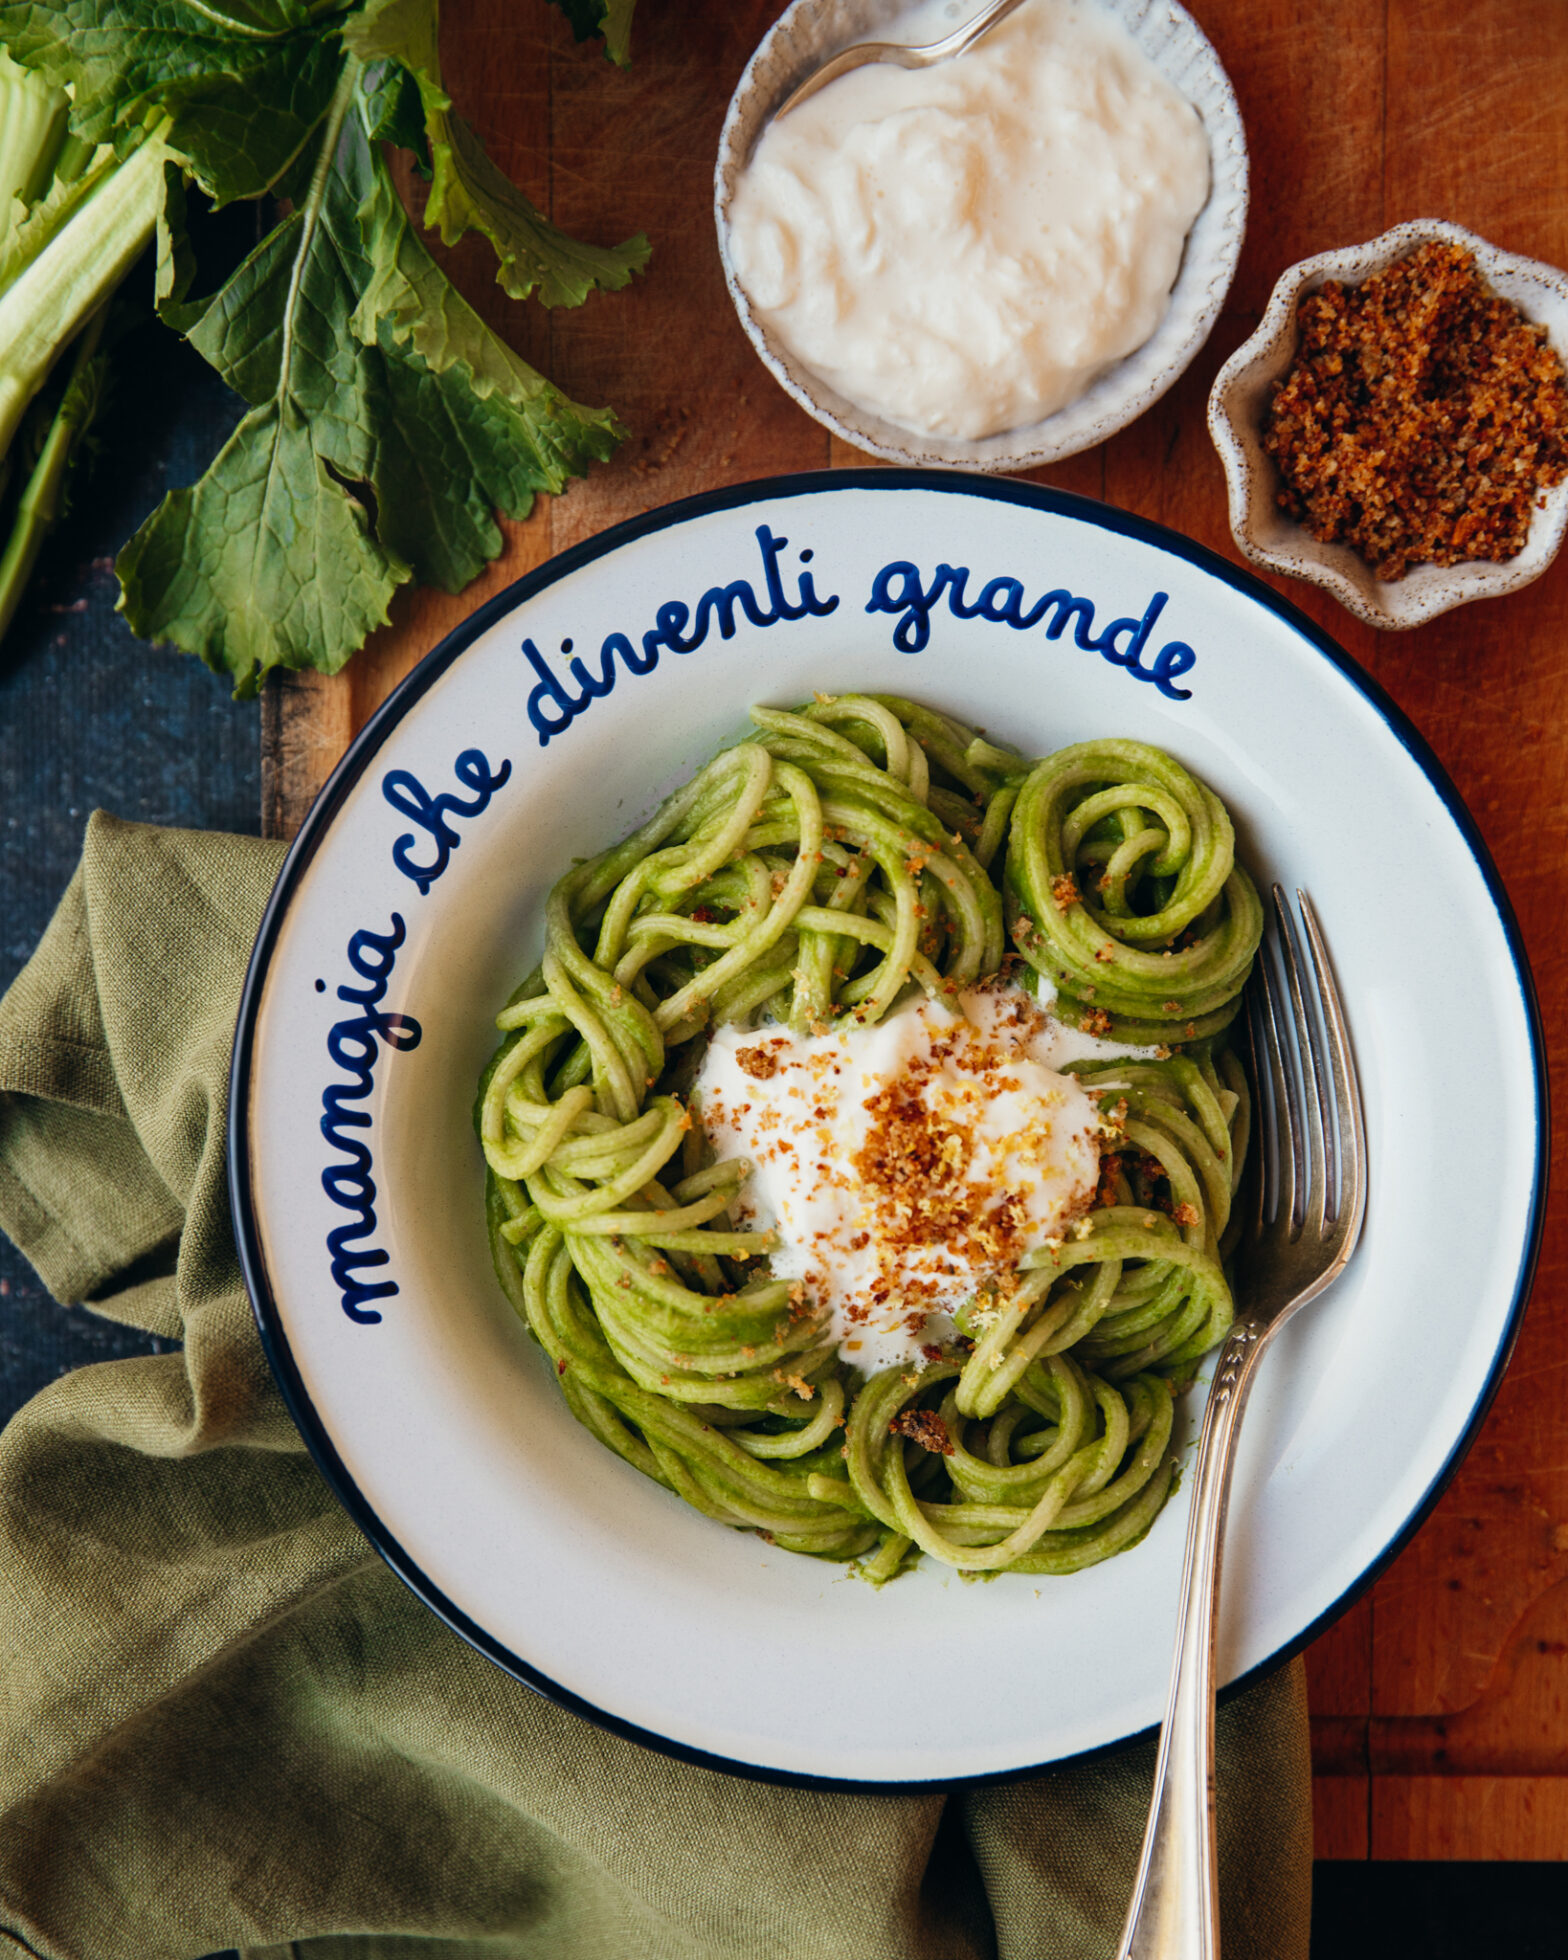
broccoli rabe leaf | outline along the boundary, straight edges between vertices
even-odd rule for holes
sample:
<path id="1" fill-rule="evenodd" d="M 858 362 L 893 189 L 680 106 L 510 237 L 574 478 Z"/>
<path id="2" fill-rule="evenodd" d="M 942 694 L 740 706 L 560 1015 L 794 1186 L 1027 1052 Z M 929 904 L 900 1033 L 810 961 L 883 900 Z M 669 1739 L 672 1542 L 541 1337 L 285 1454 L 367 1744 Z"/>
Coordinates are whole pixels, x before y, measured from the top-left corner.
<path id="1" fill-rule="evenodd" d="M 120 553 L 121 607 L 134 631 L 156 640 L 169 640 L 235 677 L 237 696 L 254 695 L 267 669 L 279 664 L 337 672 L 373 628 L 385 621 L 390 594 L 411 575 L 409 565 L 378 544 L 365 507 L 332 478 L 299 406 L 282 396 L 247 413 L 198 484 L 172 493 Z"/>
<path id="2" fill-rule="evenodd" d="M 497 280 L 511 297 L 521 299 L 533 293 L 547 306 L 577 306 L 594 290 L 619 290 L 645 267 L 651 251 L 642 233 L 613 248 L 597 247 L 576 241 L 550 223 L 490 160 L 473 130 L 455 113 L 442 117 L 442 136 L 430 138 L 434 173 L 424 221 L 437 228 L 444 243 L 451 245 L 468 230 L 478 230 L 490 239 L 498 260 Z"/>
<path id="3" fill-rule="evenodd" d="M 494 510 L 521 518 L 538 490 L 560 491 L 569 475 L 610 453 L 620 432 L 610 412 L 579 408 L 517 358 L 462 302 L 414 235 L 381 160 L 353 116 L 342 119 L 333 156 L 305 204 L 264 240 L 190 326 L 190 341 L 252 407 L 202 482 L 168 497 L 120 555 L 124 610 L 136 632 L 172 641 L 232 674 L 243 695 L 274 665 L 335 670 L 382 619 L 395 586 L 411 576 L 457 592 L 502 548 Z"/>
<path id="4" fill-rule="evenodd" d="M 524 516 L 536 490 L 556 494 L 591 460 L 607 460 L 623 431 L 609 410 L 590 410 L 569 400 L 490 330 L 445 277 L 415 233 L 385 174 L 379 172 L 360 217 L 373 272 L 362 293 L 352 326 L 362 340 L 373 339 L 393 368 L 426 374 L 434 384 L 419 412 L 427 415 L 438 402 L 453 409 L 466 397 L 479 407 L 464 428 L 454 417 L 480 484 L 489 486 L 493 501 L 512 516 Z"/>
<path id="5" fill-rule="evenodd" d="M 430 161 L 421 96 L 413 75 L 396 61 L 388 59 L 366 64 L 357 106 L 367 136 L 373 141 L 387 141 L 413 152 L 427 178 L 430 173 Z"/>
<path id="6" fill-rule="evenodd" d="M 512 298 L 523 299 L 534 293 L 545 306 L 578 306 L 595 290 L 619 290 L 648 263 L 649 245 L 641 233 L 615 248 L 581 244 L 554 226 L 490 160 L 473 129 L 455 114 L 442 82 L 438 53 L 436 0 L 370 0 L 362 12 L 344 26 L 344 44 L 364 62 L 395 61 L 413 78 L 421 98 L 432 178 L 424 216 L 448 246 L 472 229 L 489 238 L 498 259 L 497 280 Z"/>
<path id="7" fill-rule="evenodd" d="M 18 86 L 69 91 L 71 137 L 11 117 L 0 131 L 0 166 L 17 149 L 4 184 L 37 175 L 41 194 L 27 216 L 8 197 L 0 255 L 16 275 L 0 302 L 0 450 L 57 356 L 157 230 L 157 309 L 243 397 L 248 409 L 201 482 L 168 496 L 121 553 L 122 608 L 136 632 L 192 651 L 251 695 L 273 666 L 336 671 L 380 622 L 398 585 L 412 578 L 460 591 L 503 547 L 496 512 L 522 518 L 538 491 L 558 492 L 623 434 L 610 411 L 579 407 L 515 355 L 456 293 L 405 216 L 381 150 L 385 142 L 412 150 L 431 178 L 426 219 L 450 243 L 470 229 L 491 238 L 507 293 L 573 306 L 596 288 L 624 286 L 648 255 L 641 237 L 612 250 L 579 244 L 550 224 L 489 161 L 473 131 L 454 114 L 439 73 L 436 0 L 0 0 L 0 38 L 26 67 Z M 186 175 L 217 201 L 274 192 L 294 207 L 214 296 L 189 298 L 195 270 L 183 223 Z M 602 8 L 625 26 L 629 4 Z"/>
<path id="8" fill-rule="evenodd" d="M 192 0 L 0 0 L 0 39 L 19 62 L 73 91 L 72 128 L 92 143 L 111 141 L 138 126 L 153 102 L 174 119 L 170 143 L 188 159 L 191 172 L 217 203 L 272 192 L 301 195 L 343 60 L 333 14 L 299 0 L 222 0 L 215 6 Z"/>
<path id="9" fill-rule="evenodd" d="M 45 195 L 54 176 L 54 165 L 64 138 L 69 102 L 64 93 L 12 61 L 0 44 L 0 260 L 4 255 L 9 235 L 38 197 Z"/>
<path id="10" fill-rule="evenodd" d="M 438 42 L 439 0 L 366 0 L 366 4 L 344 26 L 344 41 L 350 52 L 366 64 L 388 59 L 397 61 L 417 80 L 421 96 L 438 98 L 441 108 L 451 107 L 441 86 Z"/>
<path id="11" fill-rule="evenodd" d="M 184 175 L 180 168 L 172 163 L 166 168 L 163 200 L 155 228 L 156 254 L 153 300 L 160 319 L 183 335 L 206 309 L 206 302 L 188 302 L 187 295 L 197 270 L 186 227 L 187 200 Z"/>
<path id="12" fill-rule="evenodd" d="M 606 54 L 620 66 L 629 66 L 631 22 L 636 0 L 554 0 L 567 18 L 578 42 L 599 34 L 604 36 Z"/>

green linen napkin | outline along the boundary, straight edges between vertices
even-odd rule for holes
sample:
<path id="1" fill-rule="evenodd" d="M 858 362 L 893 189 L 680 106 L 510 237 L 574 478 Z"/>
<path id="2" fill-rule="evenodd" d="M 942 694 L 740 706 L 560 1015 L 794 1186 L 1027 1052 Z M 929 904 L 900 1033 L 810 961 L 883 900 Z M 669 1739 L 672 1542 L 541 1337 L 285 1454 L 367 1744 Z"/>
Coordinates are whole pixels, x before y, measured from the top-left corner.
<path id="1" fill-rule="evenodd" d="M 1153 1766 L 1147 1743 L 1013 1784 L 938 1795 L 839 1794 L 758 1784 L 664 1758 L 561 1712 L 476 1654 L 403 1589 L 347 1518 L 306 1455 L 267 1370 L 237 1267 L 224 1188 L 224 1122 L 231 1033 L 248 951 L 283 853 L 256 840 L 160 830 L 94 817 L 81 866 L 36 954 L 0 1006 L 0 1220 L 57 1296 L 183 1343 L 180 1351 L 86 1367 L 48 1386 L 0 1433 L 0 1949 L 64 1960 L 181 1960 L 229 1947 L 277 1960 L 901 1960 L 1093 1960 L 1110 1954 L 1126 1906 Z M 1226 1960 L 1305 1960 L 1308 1928 L 1310 1816 L 1303 1677 L 1299 1661 L 1221 1709 L 1218 1788 Z"/>

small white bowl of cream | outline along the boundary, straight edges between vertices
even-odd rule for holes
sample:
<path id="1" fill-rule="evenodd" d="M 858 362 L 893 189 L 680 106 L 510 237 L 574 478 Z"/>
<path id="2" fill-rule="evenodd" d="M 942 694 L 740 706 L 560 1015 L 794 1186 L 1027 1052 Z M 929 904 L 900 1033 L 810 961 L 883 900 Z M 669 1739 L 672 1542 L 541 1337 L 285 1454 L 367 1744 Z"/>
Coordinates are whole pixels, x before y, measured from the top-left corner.
<path id="1" fill-rule="evenodd" d="M 1101 442 L 1152 404 L 1187 366 L 1215 323 L 1238 258 L 1247 206 L 1247 153 L 1236 99 L 1215 53 L 1189 14 L 1161 0 L 1030 0 L 964 56 L 923 71 L 873 64 L 838 79 L 775 123 L 772 112 L 829 54 L 860 40 L 935 42 L 977 10 L 975 0 L 795 0 L 758 47 L 731 100 L 716 168 L 716 219 L 726 279 L 744 329 L 776 379 L 815 418 L 858 448 L 893 462 L 991 470 L 1029 469 Z"/>

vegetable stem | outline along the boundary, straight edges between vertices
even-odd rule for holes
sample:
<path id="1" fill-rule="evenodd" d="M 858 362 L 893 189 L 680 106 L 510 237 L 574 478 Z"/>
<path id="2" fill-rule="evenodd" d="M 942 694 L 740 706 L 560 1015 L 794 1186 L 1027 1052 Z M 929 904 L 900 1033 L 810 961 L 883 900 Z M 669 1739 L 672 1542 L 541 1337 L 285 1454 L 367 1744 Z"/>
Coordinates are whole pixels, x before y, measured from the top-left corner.
<path id="1" fill-rule="evenodd" d="M 497 512 L 521 520 L 535 499 L 608 456 L 624 432 L 611 411 L 578 405 L 520 358 L 469 308 L 425 249 L 399 197 L 384 149 L 410 147 L 433 182 L 423 217 L 444 236 L 478 228 L 493 244 L 506 292 L 567 306 L 626 284 L 648 255 L 641 237 L 611 249 L 582 244 L 556 229 L 492 162 L 440 86 L 437 0 L 76 0 L 0 0 L 0 36 L 25 62 L 0 49 L 0 587 L 6 609 L 64 492 L 63 472 L 105 365 L 102 350 L 73 368 L 82 334 L 157 232 L 156 310 L 249 406 L 198 482 L 171 490 L 117 557 L 123 615 L 140 635 L 186 648 L 252 692 L 273 665 L 335 672 L 385 617 L 392 592 L 411 576 L 458 592 L 503 548 Z M 213 294 L 190 297 L 197 269 L 183 218 L 188 183 L 219 205 L 282 194 L 291 204 Z M 635 0 L 569 0 L 576 15 L 625 24 Z"/>
<path id="2" fill-rule="evenodd" d="M 107 301 L 95 314 L 77 340 L 67 386 L 42 445 L 39 458 L 17 502 L 11 535 L 0 558 L 0 642 L 8 631 L 44 541 L 60 513 L 63 503 L 63 488 L 75 444 L 94 418 L 99 398 L 98 376 L 92 371 L 108 310 Z"/>
<path id="3" fill-rule="evenodd" d="M 302 229 L 290 277 L 281 323 L 281 347 L 277 394 L 280 403 L 287 402 L 294 347 L 293 323 L 301 284 L 309 260 L 311 243 L 320 218 L 328 175 L 334 162 L 342 129 L 363 66 L 359 61 L 347 60 L 340 76 L 328 114 L 326 131 L 302 209 Z"/>
<path id="4" fill-rule="evenodd" d="M 64 137 L 69 104 L 67 97 L 12 61 L 4 48 L 0 46 L 0 256 L 4 253 L 19 213 L 43 193 Z"/>
<path id="5" fill-rule="evenodd" d="M 173 155 L 164 139 L 170 125 L 167 119 L 123 161 L 109 170 L 67 222 L 0 297 L 0 455 L 7 451 L 23 415 L 63 348 L 110 295 L 151 238 L 162 202 L 164 165 Z"/>

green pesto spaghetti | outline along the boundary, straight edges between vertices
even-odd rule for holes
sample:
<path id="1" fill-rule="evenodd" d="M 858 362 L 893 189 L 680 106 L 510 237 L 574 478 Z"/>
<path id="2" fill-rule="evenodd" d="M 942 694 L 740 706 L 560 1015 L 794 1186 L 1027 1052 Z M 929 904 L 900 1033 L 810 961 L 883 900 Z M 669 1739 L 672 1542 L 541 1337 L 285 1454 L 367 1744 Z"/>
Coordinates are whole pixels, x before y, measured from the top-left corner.
<path id="1" fill-rule="evenodd" d="M 1033 763 L 996 747 L 949 717 L 896 697 L 840 696 L 791 712 L 753 709 L 751 737 L 723 750 L 630 838 L 567 872 L 549 895 L 543 959 L 497 1019 L 503 1035 L 477 1103 L 494 1259 L 503 1288 L 550 1357 L 572 1413 L 612 1451 L 711 1517 L 886 1580 L 923 1553 L 964 1573 L 1069 1573 L 1121 1551 L 1144 1536 L 1172 1488 L 1173 1397 L 1233 1317 L 1222 1258 L 1249 1132 L 1246 1078 L 1225 1037 L 1261 935 L 1262 913 L 1221 802 L 1166 754 L 1134 741 L 1085 742 Z M 1022 1251 L 996 1283 L 982 1284 L 913 1362 L 861 1372 L 812 1287 L 771 1270 L 778 1234 L 748 1223 L 746 1159 L 718 1156 L 688 1100 L 709 1030 L 723 1026 L 822 1039 L 1001 978 L 1036 990 L 1058 1020 L 1143 1053 L 1093 1052 L 1066 1065 L 1097 1111 L 1098 1180 L 1065 1229 Z"/>

